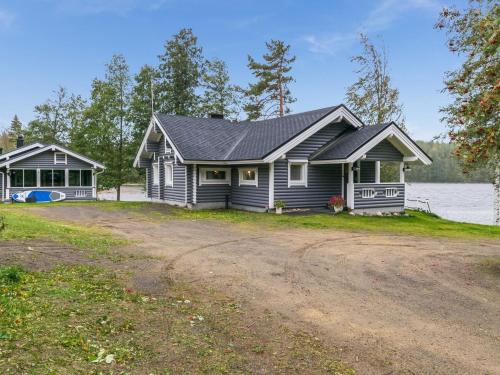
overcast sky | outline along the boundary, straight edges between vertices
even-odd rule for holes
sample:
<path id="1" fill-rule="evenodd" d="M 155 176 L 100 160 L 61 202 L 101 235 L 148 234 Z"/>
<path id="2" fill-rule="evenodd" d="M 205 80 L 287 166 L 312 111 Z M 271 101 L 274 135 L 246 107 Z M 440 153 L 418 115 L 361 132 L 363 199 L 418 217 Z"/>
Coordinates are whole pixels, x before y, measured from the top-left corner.
<path id="1" fill-rule="evenodd" d="M 281 39 L 292 45 L 292 51 L 297 57 L 293 72 L 296 81 L 291 90 L 298 101 L 292 105 L 293 113 L 334 105 L 344 101 L 346 87 L 355 80 L 354 66 L 349 59 L 360 51 L 358 35 L 362 31 L 379 44 L 383 42 L 388 52 L 393 84 L 400 92 L 409 131 L 415 138 L 428 140 L 446 129 L 440 121 L 439 107 L 447 102 L 447 97 L 440 92 L 444 72 L 457 66 L 459 59 L 447 52 L 444 33 L 432 29 L 442 6 L 453 4 L 461 8 L 465 6 L 465 1 L 441 0 L 359 0 L 301 1 L 283 0 L 249 1 L 227 0 L 211 1 L 203 0 L 0 0 L 0 127 L 7 127 L 15 113 L 26 123 L 33 118 L 33 107 L 46 100 L 60 84 L 71 92 L 88 97 L 92 78 L 103 76 L 104 66 L 115 52 L 124 54 L 133 74 L 145 63 L 156 65 L 158 54 L 162 53 L 164 42 L 181 28 L 192 27 L 207 58 L 217 57 L 226 61 L 234 84 L 245 85 L 252 79 L 246 66 L 248 53 L 257 58 L 265 52 L 264 43 L 272 38 Z"/>

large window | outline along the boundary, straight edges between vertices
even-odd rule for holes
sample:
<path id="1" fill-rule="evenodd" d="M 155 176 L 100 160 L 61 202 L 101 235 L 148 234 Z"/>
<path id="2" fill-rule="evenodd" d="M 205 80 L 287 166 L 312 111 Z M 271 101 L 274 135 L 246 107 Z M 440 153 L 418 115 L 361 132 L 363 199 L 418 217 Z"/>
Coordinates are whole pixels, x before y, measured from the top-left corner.
<path id="1" fill-rule="evenodd" d="M 24 186 L 23 181 L 23 170 L 12 170 L 10 171 L 11 187 L 22 187 Z"/>
<path id="2" fill-rule="evenodd" d="M 92 182 L 92 171 L 90 170 L 81 170 L 81 186 L 89 187 L 93 185 Z"/>
<path id="3" fill-rule="evenodd" d="M 35 170 L 24 170 L 24 187 L 36 187 L 37 185 L 37 171 Z"/>
<path id="4" fill-rule="evenodd" d="M 226 184 L 230 185 L 231 174 L 229 168 L 200 168 L 200 185 L 207 184 Z"/>
<path id="5" fill-rule="evenodd" d="M 14 169 L 10 171 L 11 187 L 37 187 L 37 170 L 30 170 Z"/>
<path id="6" fill-rule="evenodd" d="M 68 173 L 68 186 L 87 187 L 91 187 L 92 185 L 92 171 L 90 170 L 69 170 Z"/>
<path id="7" fill-rule="evenodd" d="M 288 186 L 307 186 L 307 161 L 290 161 L 289 163 L 288 174 L 289 178 L 288 179 Z"/>
<path id="8" fill-rule="evenodd" d="M 171 163 L 164 163 L 165 182 L 165 186 L 169 186 L 172 187 L 173 185 L 173 164 Z"/>
<path id="9" fill-rule="evenodd" d="M 258 186 L 258 168 L 239 168 L 239 185 L 245 185 Z"/>
<path id="10" fill-rule="evenodd" d="M 40 173 L 40 182 L 42 187 L 64 187 L 65 185 L 65 170 L 41 170 Z"/>

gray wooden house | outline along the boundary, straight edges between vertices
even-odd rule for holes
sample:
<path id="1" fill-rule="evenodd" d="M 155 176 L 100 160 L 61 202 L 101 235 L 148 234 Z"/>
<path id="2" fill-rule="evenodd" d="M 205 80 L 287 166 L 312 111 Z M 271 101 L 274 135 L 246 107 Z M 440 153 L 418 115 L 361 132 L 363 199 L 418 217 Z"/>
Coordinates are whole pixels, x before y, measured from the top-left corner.
<path id="1" fill-rule="evenodd" d="M 55 144 L 47 145 L 36 143 L 25 145 L 22 136 L 17 139 L 17 149 L 4 154 L 0 153 L 0 197 L 2 201 L 10 200 L 13 194 L 17 192 L 43 190 L 65 192 L 67 200 L 95 200 L 97 196 L 97 175 L 103 171 L 105 167 L 99 163 L 64 147 Z"/>
<path id="2" fill-rule="evenodd" d="M 393 123 L 366 126 L 343 105 L 332 107 L 267 120 L 234 122 L 215 115 L 208 118 L 201 118 L 156 114 L 152 118 L 134 162 L 134 166 L 146 169 L 146 195 L 154 201 L 193 208 L 207 208 L 230 207 L 259 211 L 272 210 L 276 200 L 284 200 L 287 208 L 304 208 L 325 207 L 330 197 L 341 194 L 345 199 L 347 208 L 357 211 L 400 211 L 404 208 L 405 194 L 404 175 L 412 163 L 431 164 L 431 160 L 412 139 Z M 398 181 L 380 182 L 380 164 L 387 161 L 399 162 L 400 171 Z"/>

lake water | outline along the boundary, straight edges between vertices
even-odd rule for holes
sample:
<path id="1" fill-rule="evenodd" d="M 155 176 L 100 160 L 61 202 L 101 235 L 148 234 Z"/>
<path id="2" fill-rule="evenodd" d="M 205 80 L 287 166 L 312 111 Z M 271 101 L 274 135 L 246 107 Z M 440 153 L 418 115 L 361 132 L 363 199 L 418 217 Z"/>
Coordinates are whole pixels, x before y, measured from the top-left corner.
<path id="1" fill-rule="evenodd" d="M 428 199 L 431 211 L 444 218 L 456 221 L 485 224 L 493 224 L 494 220 L 493 203 L 494 205 L 493 196 L 494 191 L 492 184 L 460 183 L 406 183 L 406 199 Z M 407 200 L 407 206 L 414 206 L 418 204 Z M 420 208 L 424 205 L 419 204 Z"/>
<path id="2" fill-rule="evenodd" d="M 406 183 L 406 199 L 428 199 L 431 211 L 444 218 L 457 221 L 485 224 L 493 224 L 493 184 L 430 183 Z M 146 201 L 144 193 L 143 187 L 139 185 L 127 185 L 122 187 L 122 199 L 129 201 Z M 113 189 L 108 191 L 99 192 L 99 199 L 112 200 L 116 200 L 116 193 Z M 425 208 L 423 204 L 407 201 L 407 206 Z"/>

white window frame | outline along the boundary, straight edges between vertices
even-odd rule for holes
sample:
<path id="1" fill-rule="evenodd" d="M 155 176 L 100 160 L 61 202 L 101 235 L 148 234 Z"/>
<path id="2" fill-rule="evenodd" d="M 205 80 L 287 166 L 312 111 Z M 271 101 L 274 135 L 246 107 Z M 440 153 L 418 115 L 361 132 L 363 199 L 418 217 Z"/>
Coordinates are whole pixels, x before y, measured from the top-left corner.
<path id="1" fill-rule="evenodd" d="M 164 162 L 164 176 L 165 186 L 169 187 L 173 187 L 174 177 L 174 167 L 173 162 Z M 170 175 L 168 179 L 167 170 L 170 169 Z"/>
<path id="2" fill-rule="evenodd" d="M 158 163 L 153 163 L 152 166 L 152 182 L 153 186 L 157 186 L 160 184 L 159 165 Z"/>
<path id="3" fill-rule="evenodd" d="M 385 189 L 385 197 L 390 198 L 394 198 L 399 196 L 399 189 L 395 187 L 390 187 Z"/>
<path id="4" fill-rule="evenodd" d="M 374 188 L 362 188 L 361 191 L 361 198 L 364 199 L 372 199 L 376 197 L 376 192 Z"/>
<path id="5" fill-rule="evenodd" d="M 67 154 L 63 152 L 54 152 L 54 164 L 62 164 L 67 165 Z M 57 160 L 57 156 L 59 155 L 64 155 L 64 162 L 58 162 Z"/>
<path id="6" fill-rule="evenodd" d="M 244 185 L 253 186 L 258 187 L 258 168 L 256 167 L 252 167 L 248 168 L 240 168 L 238 169 L 239 173 L 239 186 Z M 255 174 L 255 179 L 253 180 L 246 180 L 243 178 L 246 171 L 253 171 Z"/>
<path id="7" fill-rule="evenodd" d="M 300 186 L 307 187 L 308 185 L 308 161 L 306 160 L 289 160 L 288 165 L 288 187 L 295 186 Z M 300 165 L 302 168 L 302 179 L 300 180 L 291 180 L 291 166 L 294 165 Z"/>
<path id="8" fill-rule="evenodd" d="M 38 169 L 26 168 L 13 168 L 9 171 L 15 170 L 20 171 L 22 171 L 22 181 L 23 179 L 22 187 L 13 187 L 16 189 L 37 188 L 40 186 L 39 183 L 39 171 Z M 35 186 L 25 186 L 25 171 L 28 170 L 35 170 L 36 172 L 36 177 Z M 9 183 L 12 188 L 12 180 L 10 180 L 11 176 L 10 173 L 8 174 L 9 182 Z"/>
<path id="9" fill-rule="evenodd" d="M 231 185 L 231 168 L 218 168 L 203 167 L 199 168 L 199 185 Z M 223 180 L 214 180 L 206 179 L 206 172 L 211 171 L 215 171 L 213 170 L 224 171 L 226 174 L 226 178 Z"/>
<path id="10" fill-rule="evenodd" d="M 66 169 L 66 177 L 65 175 L 66 181 L 66 187 L 73 188 L 90 188 L 94 187 L 93 170 L 88 168 L 82 169 L 74 169 L 68 168 L 70 169 Z M 78 185 L 69 185 L 69 172 L 72 171 L 79 171 L 79 176 L 80 184 Z M 82 185 L 82 171 L 90 171 L 91 173 L 91 180 L 92 180 L 90 185 Z"/>

